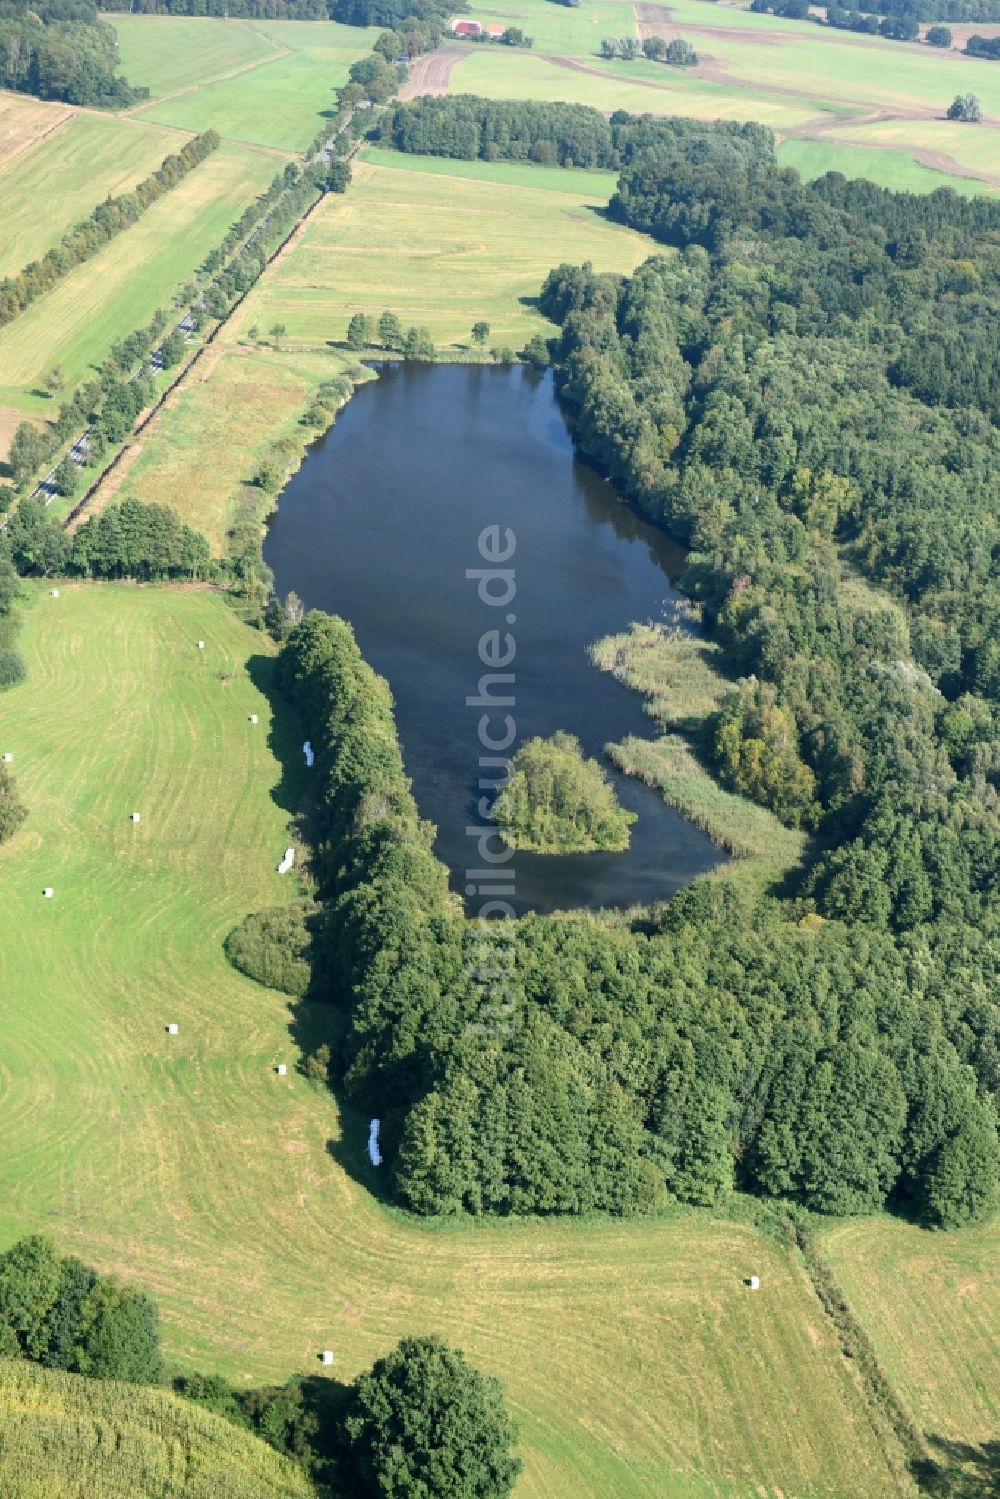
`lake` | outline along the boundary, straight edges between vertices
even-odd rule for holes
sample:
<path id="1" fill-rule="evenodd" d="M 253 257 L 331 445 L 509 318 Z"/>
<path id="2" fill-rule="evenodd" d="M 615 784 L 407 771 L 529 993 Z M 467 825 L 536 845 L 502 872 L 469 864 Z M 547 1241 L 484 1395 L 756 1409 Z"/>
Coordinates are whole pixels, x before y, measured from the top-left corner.
<path id="1" fill-rule="evenodd" d="M 439 828 L 435 848 L 470 911 L 482 909 L 497 835 L 479 851 L 479 834 L 490 827 L 481 814 L 479 780 L 499 774 L 479 761 L 513 753 L 525 739 L 563 729 L 578 736 L 587 755 L 601 756 L 606 742 L 653 731 L 640 697 L 591 665 L 585 648 L 601 636 L 663 615 L 684 556 L 668 537 L 636 516 L 604 478 L 575 458 L 550 378 L 517 366 L 400 365 L 382 366 L 377 381 L 361 386 L 283 492 L 263 550 L 281 596 L 293 589 L 306 604 L 349 619 L 365 657 L 391 684 L 406 767 L 421 814 Z M 519 853 L 498 867 L 508 903 L 518 913 L 663 900 L 721 859 L 711 842 L 646 786 L 607 767 L 621 801 L 639 815 L 626 853 L 554 856 Z"/>

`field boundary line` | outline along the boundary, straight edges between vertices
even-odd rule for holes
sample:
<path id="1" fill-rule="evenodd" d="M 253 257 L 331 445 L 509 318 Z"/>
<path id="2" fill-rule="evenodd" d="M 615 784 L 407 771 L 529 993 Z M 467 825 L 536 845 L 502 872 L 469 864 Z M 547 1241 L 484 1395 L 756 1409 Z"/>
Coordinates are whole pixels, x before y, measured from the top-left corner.
<path id="1" fill-rule="evenodd" d="M 935 1480 L 939 1475 L 938 1467 L 930 1455 L 923 1434 L 889 1378 L 864 1327 L 851 1306 L 832 1269 L 817 1246 L 812 1230 L 800 1213 L 779 1215 L 779 1223 L 800 1255 L 802 1263 L 823 1310 L 833 1326 L 836 1339 L 845 1358 L 853 1361 L 872 1428 L 900 1496 L 940 1494 Z"/>
<path id="2" fill-rule="evenodd" d="M 0 162 L 0 174 L 6 170 L 7 166 L 25 152 L 39 145 L 60 129 L 67 125 L 74 116 L 75 112 L 71 107 L 67 107 L 66 113 L 48 127 L 39 135 L 25 141 L 11 152 L 4 156 Z M 11 93 L 14 98 L 30 98 L 34 96 L 16 94 L 12 91 L 2 90 L 3 94 Z"/>

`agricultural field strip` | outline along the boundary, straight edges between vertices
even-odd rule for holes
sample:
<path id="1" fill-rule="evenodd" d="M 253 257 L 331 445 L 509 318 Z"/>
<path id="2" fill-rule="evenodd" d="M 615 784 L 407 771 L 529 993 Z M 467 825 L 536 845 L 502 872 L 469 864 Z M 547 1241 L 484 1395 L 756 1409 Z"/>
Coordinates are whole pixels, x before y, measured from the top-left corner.
<path id="1" fill-rule="evenodd" d="M 346 81 L 350 62 L 370 52 L 378 30 L 343 26 L 333 23 L 248 21 L 232 22 L 179 18 L 131 17 L 116 19 L 126 67 L 138 77 L 153 77 L 155 98 L 138 106 L 135 116 L 195 131 L 214 127 L 223 138 L 288 152 L 302 152 L 316 134 L 322 111 L 331 105 L 335 88 Z M 205 65 L 194 82 L 186 80 L 172 69 L 157 71 L 160 52 L 155 41 L 164 31 L 148 29 L 151 22 L 182 29 L 182 36 L 207 39 L 206 52 L 215 62 Z M 241 45 L 248 49 L 239 68 L 226 67 L 225 48 L 230 29 L 238 26 Z"/>
<path id="2" fill-rule="evenodd" d="M 38 393 L 44 372 L 57 362 L 63 364 L 67 388 L 76 387 L 106 355 L 111 342 L 147 322 L 157 307 L 168 304 L 171 296 L 189 278 L 207 252 L 216 245 L 241 210 L 263 189 L 273 174 L 273 164 L 266 155 L 249 148 L 224 144 L 135 224 L 107 244 L 95 258 L 75 267 L 61 282 L 0 333 L 0 368 L 3 372 L 0 404 L 31 414 L 47 414 L 51 403 Z"/>
<path id="3" fill-rule="evenodd" d="M 146 125 L 138 129 L 121 118 L 77 111 L 14 155 L 0 162 L 0 193 L 4 214 L 4 232 L 0 250 L 0 277 L 14 274 L 55 245 L 66 230 L 88 216 L 105 197 L 122 194 L 155 169 L 179 145 L 175 133 L 166 128 Z"/>

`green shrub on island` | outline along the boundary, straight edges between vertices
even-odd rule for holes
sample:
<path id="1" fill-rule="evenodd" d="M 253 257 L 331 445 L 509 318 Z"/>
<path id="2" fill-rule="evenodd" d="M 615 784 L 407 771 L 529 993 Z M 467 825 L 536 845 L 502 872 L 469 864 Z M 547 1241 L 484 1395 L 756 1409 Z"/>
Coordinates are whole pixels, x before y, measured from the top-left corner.
<path id="1" fill-rule="evenodd" d="M 620 852 L 629 846 L 630 828 L 637 815 L 621 807 L 603 769 L 595 759 L 586 759 L 576 737 L 559 731 L 550 739 L 535 738 L 527 742 L 514 757 L 511 779 L 494 804 L 494 816 L 507 843 L 521 850 L 543 853 Z"/>

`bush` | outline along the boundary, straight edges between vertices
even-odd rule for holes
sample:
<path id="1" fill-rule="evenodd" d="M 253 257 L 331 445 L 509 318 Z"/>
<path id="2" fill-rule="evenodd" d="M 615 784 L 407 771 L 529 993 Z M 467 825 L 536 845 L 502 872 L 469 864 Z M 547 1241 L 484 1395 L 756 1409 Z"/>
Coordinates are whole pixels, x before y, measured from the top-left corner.
<path id="1" fill-rule="evenodd" d="M 262 984 L 300 998 L 305 995 L 310 985 L 312 940 L 310 924 L 318 909 L 312 901 L 304 900 L 291 905 L 268 908 L 249 915 L 226 939 L 225 950 L 230 962 L 242 972 Z"/>
<path id="2" fill-rule="evenodd" d="M 13 648 L 0 648 L 0 691 L 18 684 L 25 679 L 27 673 L 25 663 L 19 651 Z"/>
<path id="3" fill-rule="evenodd" d="M 73 1372 L 134 1383 L 156 1383 L 162 1375 L 157 1310 L 149 1297 L 97 1273 L 74 1258 L 61 1256 L 51 1242 L 40 1235 L 21 1239 L 0 1257 L 0 1347 L 7 1356 L 20 1356 Z"/>
<path id="4" fill-rule="evenodd" d="M 376 1362 L 370 1373 L 358 1379 L 346 1418 L 347 1459 L 361 1488 L 351 1491 L 372 1496 L 426 1495 L 497 1499 L 510 1493 L 522 1464 L 510 1453 L 517 1436 L 506 1410 L 501 1384 L 468 1365 L 462 1353 L 447 1348 L 438 1338 L 405 1338 L 391 1355 Z"/>

